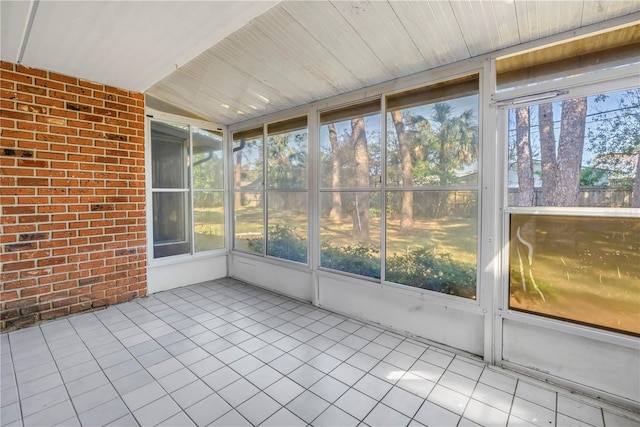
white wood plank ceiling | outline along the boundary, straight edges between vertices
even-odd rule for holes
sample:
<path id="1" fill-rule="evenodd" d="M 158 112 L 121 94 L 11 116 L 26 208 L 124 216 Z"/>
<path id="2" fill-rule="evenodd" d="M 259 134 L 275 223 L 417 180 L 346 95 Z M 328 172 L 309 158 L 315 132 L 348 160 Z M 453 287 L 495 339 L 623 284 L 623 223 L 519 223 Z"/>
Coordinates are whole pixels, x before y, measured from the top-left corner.
<path id="1" fill-rule="evenodd" d="M 436 67 L 626 15 L 640 21 L 640 1 L 544 0 L 342 1 L 223 2 L 217 1 L 185 2 L 130 1 L 126 2 L 93 1 L 89 2 L 1 1 L 2 42 L 1 59 L 56 71 L 140 91 L 201 117 L 223 124 L 230 124 L 297 106 Z"/>

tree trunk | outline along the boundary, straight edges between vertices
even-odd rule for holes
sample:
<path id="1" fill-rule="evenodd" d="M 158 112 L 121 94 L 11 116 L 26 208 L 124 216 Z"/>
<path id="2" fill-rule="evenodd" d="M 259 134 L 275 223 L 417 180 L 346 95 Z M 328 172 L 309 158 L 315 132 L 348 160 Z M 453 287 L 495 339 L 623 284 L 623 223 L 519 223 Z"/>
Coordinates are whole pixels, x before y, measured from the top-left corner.
<path id="1" fill-rule="evenodd" d="M 339 221 L 342 216 L 342 207 L 341 194 L 337 190 L 340 186 L 340 181 L 341 173 L 340 175 L 341 164 L 340 153 L 335 126 L 332 122 L 328 126 L 328 127 L 332 153 L 332 187 L 334 190 L 332 193 L 332 205 L 329 217 L 334 221 Z"/>
<path id="2" fill-rule="evenodd" d="M 351 121 L 352 133 L 352 140 L 354 144 L 355 152 L 356 174 L 356 185 L 361 188 L 369 187 L 369 159 L 364 119 L 362 118 L 356 118 Z M 369 240 L 369 218 L 370 196 L 369 192 L 364 191 L 356 193 L 356 200 L 354 213 L 353 236 L 356 240 L 365 241 Z"/>
<path id="3" fill-rule="evenodd" d="M 530 130 L 529 107 L 524 107 L 516 109 L 516 140 L 517 158 L 518 180 L 519 187 L 518 200 L 518 206 L 534 206 L 534 187 L 533 166 L 530 139 Z"/>
<path id="4" fill-rule="evenodd" d="M 557 182 L 554 200 L 554 206 L 560 206 L 569 207 L 578 205 L 578 199 L 582 158 L 583 152 L 586 120 L 587 102 L 587 98 L 579 98 L 566 100 L 562 102 L 562 110 L 561 127 L 558 150 L 557 163 Z"/>
<path id="5" fill-rule="evenodd" d="M 234 168 L 234 205 L 236 209 L 240 209 L 242 206 L 241 179 L 242 181 L 242 150 L 240 150 L 235 153 L 236 158 L 236 162 Z"/>
<path id="6" fill-rule="evenodd" d="M 557 179 L 556 144 L 553 121 L 553 107 L 551 103 L 539 105 L 538 109 L 540 142 L 541 146 L 541 152 L 542 192 L 542 206 L 552 206 L 554 201 L 554 196 Z"/>
<path id="7" fill-rule="evenodd" d="M 632 195 L 631 208 L 640 208 L 640 151 L 636 158 L 636 170 L 633 191 Z"/>
<path id="8" fill-rule="evenodd" d="M 405 130 L 401 112 L 399 111 L 393 111 L 391 114 L 398 138 L 403 182 L 402 186 L 407 187 L 413 186 L 412 174 L 413 176 L 410 150 Z M 402 191 L 402 198 L 400 226 L 400 231 L 410 231 L 413 227 L 413 191 Z"/>

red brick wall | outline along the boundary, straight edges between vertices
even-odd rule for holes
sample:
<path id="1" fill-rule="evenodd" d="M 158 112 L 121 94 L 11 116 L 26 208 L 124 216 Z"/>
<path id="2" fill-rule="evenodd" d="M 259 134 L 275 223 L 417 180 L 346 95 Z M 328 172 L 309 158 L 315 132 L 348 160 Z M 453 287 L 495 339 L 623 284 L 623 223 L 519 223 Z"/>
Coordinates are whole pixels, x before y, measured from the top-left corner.
<path id="1" fill-rule="evenodd" d="M 142 94 L 7 62 L 0 62 L 1 101 L 0 110 L 0 158 L 1 252 L 0 329 L 5 330 L 28 325 L 35 322 L 131 299 L 146 294 L 146 251 L 144 143 L 144 99 Z"/>

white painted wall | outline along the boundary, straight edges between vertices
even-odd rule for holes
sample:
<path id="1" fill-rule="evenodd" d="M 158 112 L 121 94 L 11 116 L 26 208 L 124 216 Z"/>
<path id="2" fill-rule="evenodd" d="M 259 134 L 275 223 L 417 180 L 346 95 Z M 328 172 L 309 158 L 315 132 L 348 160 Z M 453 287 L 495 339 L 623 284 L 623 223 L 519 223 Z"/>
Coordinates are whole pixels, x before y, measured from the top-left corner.
<path id="1" fill-rule="evenodd" d="M 204 256 L 184 258 L 174 260 L 153 263 L 148 267 L 147 290 L 148 294 L 212 280 L 225 277 L 227 276 L 227 253 L 221 253 L 208 256 Z"/>
<path id="2" fill-rule="evenodd" d="M 285 265 L 289 263 L 279 262 L 274 259 L 265 259 L 245 254 L 235 252 L 231 254 L 229 272 L 229 276 L 285 295 L 309 302 L 313 300 L 312 283 L 312 276 L 308 266 Z"/>
<path id="3" fill-rule="evenodd" d="M 318 305 L 327 309 L 350 315 L 356 318 L 372 322 L 424 338 L 477 355 L 483 355 L 483 313 L 473 301 L 453 301 L 449 304 L 432 295 L 418 290 L 406 289 L 343 276 L 320 273 L 318 279 Z"/>
<path id="4" fill-rule="evenodd" d="M 621 342 L 610 342 L 609 340 L 583 336 L 513 319 L 505 319 L 503 325 L 503 351 L 502 356 L 506 366 L 539 376 L 554 382 L 633 408 L 640 409 L 640 343 L 632 338 L 621 337 Z"/>

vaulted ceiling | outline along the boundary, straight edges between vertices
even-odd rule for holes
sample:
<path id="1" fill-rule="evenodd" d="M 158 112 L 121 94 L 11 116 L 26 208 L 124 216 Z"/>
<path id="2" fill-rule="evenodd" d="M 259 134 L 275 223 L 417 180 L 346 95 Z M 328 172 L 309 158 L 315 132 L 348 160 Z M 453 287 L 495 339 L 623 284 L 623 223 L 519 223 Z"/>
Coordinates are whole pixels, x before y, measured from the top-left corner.
<path id="1" fill-rule="evenodd" d="M 0 57 L 4 60 L 46 69 L 145 93 L 154 99 L 187 111 L 196 116 L 224 124 L 230 124 L 290 108 L 458 61 L 614 19 L 627 23 L 640 20 L 640 2 L 607 0 L 538 1 L 531 0 L 459 1 L 248 1 L 76 1 L 1 0 L 0 7 L 1 38 Z"/>

